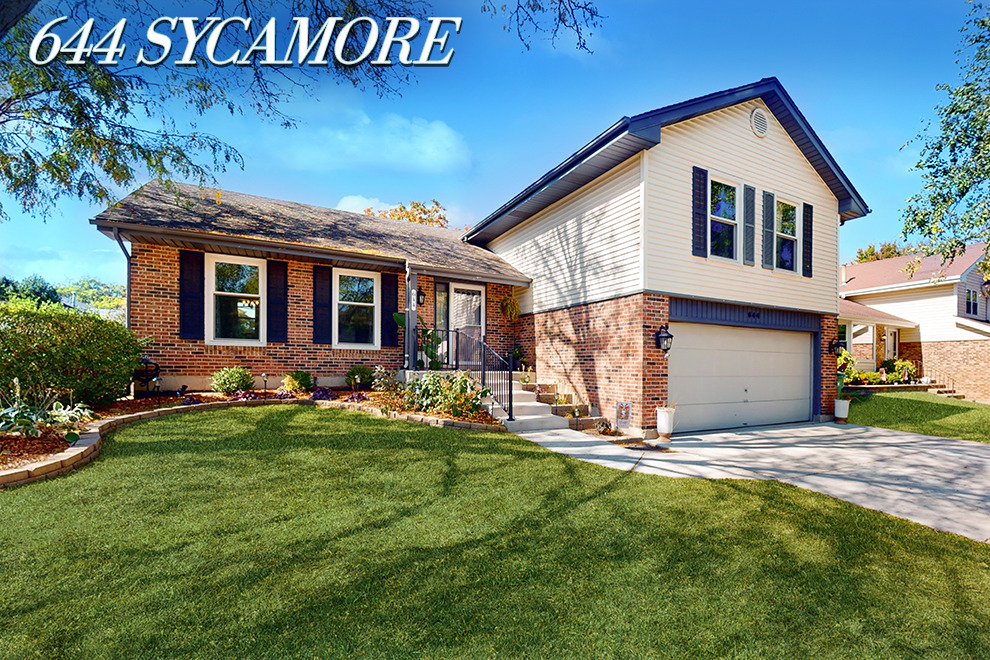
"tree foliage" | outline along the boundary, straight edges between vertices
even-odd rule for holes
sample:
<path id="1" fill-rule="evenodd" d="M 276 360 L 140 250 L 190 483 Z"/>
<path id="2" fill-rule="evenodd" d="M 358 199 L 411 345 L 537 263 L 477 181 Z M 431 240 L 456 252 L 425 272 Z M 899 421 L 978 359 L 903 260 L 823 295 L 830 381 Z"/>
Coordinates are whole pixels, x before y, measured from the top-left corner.
<path id="1" fill-rule="evenodd" d="M 82 278 L 68 284 L 58 286 L 57 290 L 60 295 L 67 298 L 74 295 L 77 303 L 82 303 L 98 309 L 124 309 L 126 302 L 126 287 L 122 285 L 112 284 L 91 278 Z"/>
<path id="2" fill-rule="evenodd" d="M 178 125 L 174 119 L 182 107 L 196 116 L 215 109 L 234 114 L 248 111 L 291 128 L 294 120 L 283 108 L 311 84 L 326 79 L 387 95 L 395 95 L 413 80 L 410 70 L 401 66 L 341 65 L 334 59 L 328 67 L 272 67 L 259 65 L 257 56 L 251 67 L 215 67 L 203 61 L 196 67 L 175 67 L 170 60 L 156 68 L 128 66 L 67 65 L 65 56 L 42 68 L 31 64 L 26 54 L 38 25 L 65 14 L 79 24 L 89 17 L 95 19 L 94 35 L 103 35 L 124 15 L 135 25 L 144 26 L 162 15 L 175 15 L 174 3 L 163 0 L 108 0 L 98 3 L 81 0 L 55 0 L 40 6 L 36 0 L 13 0 L 0 5 L 0 186 L 26 211 L 45 217 L 63 196 L 103 205 L 114 202 L 116 194 L 151 176 L 169 185 L 174 179 L 214 184 L 214 175 L 231 165 L 244 166 L 238 150 L 190 124 Z M 201 6 L 202 12 L 184 15 L 242 16 L 254 19 L 248 32 L 225 30 L 220 34 L 219 51 L 229 53 L 255 41 L 270 16 L 306 16 L 317 26 L 329 17 L 370 17 L 382 22 L 388 16 L 426 16 L 432 14 L 430 3 L 417 0 L 217 0 Z M 515 32 L 527 48 L 533 39 L 547 37 L 554 42 L 563 34 L 574 35 L 576 48 L 588 50 L 588 32 L 602 21 L 595 4 L 586 0 L 519 0 L 513 5 L 481 1 L 481 11 L 503 21 L 505 29 Z M 9 209 L 0 204 L 0 222 L 9 216 Z M 353 59 L 355 46 L 347 46 L 344 59 Z"/>
<path id="3" fill-rule="evenodd" d="M 940 84 L 936 89 L 946 92 L 948 100 L 936 107 L 937 122 L 935 127 L 930 126 L 914 140 L 922 146 L 916 168 L 922 173 L 922 190 L 909 199 L 904 214 L 904 234 L 921 236 L 924 240 L 923 251 L 928 254 L 940 254 L 948 261 L 962 252 L 967 244 L 980 241 L 990 242 L 990 17 L 982 3 L 974 3 L 962 31 L 964 41 L 956 59 L 962 70 L 962 80 L 958 85 Z M 984 260 L 983 265 L 985 275 L 990 275 L 990 260 Z"/>
<path id="4" fill-rule="evenodd" d="M 60 297 L 56 287 L 39 275 L 31 275 L 24 278 L 19 282 L 6 277 L 0 277 L 0 302 L 20 298 L 29 300 L 39 303 L 60 303 Z"/>
<path id="5" fill-rule="evenodd" d="M 436 199 L 432 199 L 429 205 L 423 202 L 411 201 L 408 208 L 402 203 L 395 207 L 376 211 L 371 206 L 363 212 L 368 215 L 375 215 L 379 217 L 445 228 L 449 227 L 446 215 L 446 210 Z"/>
<path id="6" fill-rule="evenodd" d="M 856 263 L 865 263 L 903 256 L 916 252 L 918 248 L 908 244 L 901 246 L 896 242 L 882 242 L 878 247 L 873 244 L 866 245 L 867 247 L 858 249 L 855 258 Z"/>

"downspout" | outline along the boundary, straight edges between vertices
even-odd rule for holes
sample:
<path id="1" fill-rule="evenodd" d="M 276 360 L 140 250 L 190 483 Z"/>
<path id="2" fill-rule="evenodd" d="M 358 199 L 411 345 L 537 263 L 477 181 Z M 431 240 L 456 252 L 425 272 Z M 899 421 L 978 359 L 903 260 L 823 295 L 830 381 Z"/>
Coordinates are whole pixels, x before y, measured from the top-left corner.
<path id="1" fill-rule="evenodd" d="M 128 252 L 119 234 L 119 229 L 115 227 L 113 230 L 113 237 L 117 242 L 126 259 L 127 265 L 126 295 L 125 306 L 125 321 L 127 329 L 131 329 L 131 256 Z"/>

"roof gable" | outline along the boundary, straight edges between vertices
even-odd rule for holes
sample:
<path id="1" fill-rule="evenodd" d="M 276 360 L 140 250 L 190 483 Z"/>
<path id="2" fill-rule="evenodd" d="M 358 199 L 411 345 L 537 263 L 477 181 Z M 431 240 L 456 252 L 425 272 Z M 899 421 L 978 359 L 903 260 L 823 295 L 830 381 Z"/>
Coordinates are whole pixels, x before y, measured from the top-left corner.
<path id="1" fill-rule="evenodd" d="M 661 142 L 662 128 L 760 97 L 838 201 L 841 222 L 866 215 L 870 210 L 777 79 L 772 77 L 755 83 L 719 92 L 622 119 L 540 178 L 465 234 L 464 240 L 483 245 L 573 192 L 630 157 Z"/>

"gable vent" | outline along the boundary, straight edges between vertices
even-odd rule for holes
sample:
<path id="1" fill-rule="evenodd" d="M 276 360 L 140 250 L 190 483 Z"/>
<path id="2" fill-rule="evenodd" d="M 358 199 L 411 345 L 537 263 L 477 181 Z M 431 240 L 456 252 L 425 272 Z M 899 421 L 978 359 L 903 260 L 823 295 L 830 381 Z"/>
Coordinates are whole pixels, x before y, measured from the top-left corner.
<path id="1" fill-rule="evenodd" d="M 761 138 L 765 137 L 767 135 L 769 127 L 769 121 L 766 112 L 761 108 L 754 108 L 750 117 L 751 127 L 755 135 Z"/>

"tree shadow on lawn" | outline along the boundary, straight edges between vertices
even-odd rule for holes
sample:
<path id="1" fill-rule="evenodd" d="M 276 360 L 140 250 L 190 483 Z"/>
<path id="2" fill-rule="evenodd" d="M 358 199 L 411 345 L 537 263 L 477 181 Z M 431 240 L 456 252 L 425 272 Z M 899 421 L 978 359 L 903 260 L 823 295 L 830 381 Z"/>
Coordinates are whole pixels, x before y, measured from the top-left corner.
<path id="1" fill-rule="evenodd" d="M 872 654 L 979 655 L 990 643 L 990 609 L 977 595 L 990 588 L 988 549 L 794 487 L 766 482 L 681 480 L 615 471 L 555 454 L 513 436 L 431 428 L 340 411 L 310 421 L 300 408 L 280 408 L 236 416 L 236 424 L 252 424 L 251 431 L 237 431 L 229 416 L 166 418 L 124 432 L 108 445 L 106 464 L 131 471 L 151 458 L 185 456 L 194 461 L 122 484 L 121 501 L 135 483 L 178 508 L 141 517 L 128 501 L 107 503 L 127 524 L 110 534 L 97 529 L 80 534 L 72 545 L 78 572 L 53 583 L 20 585 L 20 599 L 38 598 L 37 607 L 19 609 L 8 602 L 0 610 L 12 633 L 32 640 L 22 651 L 123 649 L 128 655 L 250 656 L 641 655 L 803 655 L 827 649 Z M 314 454 L 326 465 L 286 474 L 280 468 L 251 482 L 249 472 L 278 453 Z M 257 451 L 260 464 L 219 481 L 208 468 L 241 464 Z M 50 614 L 52 609 L 87 612 L 88 625 L 78 627 Z M 57 507 L 50 524 L 72 528 L 74 515 Z M 177 469 L 194 481 L 193 497 L 170 478 Z M 279 425 L 285 438 L 258 438 Z M 198 425 L 205 431 L 198 440 L 186 437 Z"/>

